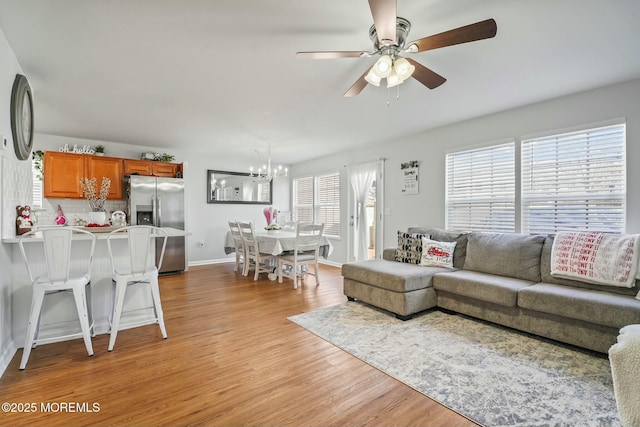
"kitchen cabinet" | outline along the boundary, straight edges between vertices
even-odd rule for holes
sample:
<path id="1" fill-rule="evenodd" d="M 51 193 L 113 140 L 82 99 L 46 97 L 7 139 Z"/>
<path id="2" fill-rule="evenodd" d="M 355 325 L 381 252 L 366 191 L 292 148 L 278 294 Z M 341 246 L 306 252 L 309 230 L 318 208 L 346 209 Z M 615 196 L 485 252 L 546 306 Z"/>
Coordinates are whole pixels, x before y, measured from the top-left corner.
<path id="1" fill-rule="evenodd" d="M 99 190 L 103 176 L 111 179 L 111 184 L 108 199 L 122 199 L 123 195 L 123 159 L 52 151 L 46 151 L 44 157 L 44 198 L 84 198 L 80 182 L 81 178 L 97 177 L 97 185 Z"/>
<path id="2" fill-rule="evenodd" d="M 91 156 L 85 156 L 85 177 L 90 178 L 96 177 L 97 181 L 97 189 L 99 190 L 103 177 L 109 178 L 111 181 L 109 192 L 107 199 L 123 199 L 123 159 L 111 157 Z"/>
<path id="3" fill-rule="evenodd" d="M 175 177 L 180 168 L 179 164 L 146 160 L 142 160 L 124 159 L 124 174 L 136 174 L 150 176 Z"/>
<path id="4" fill-rule="evenodd" d="M 85 155 L 50 151 L 44 152 L 44 172 L 43 177 L 44 197 L 49 198 L 82 198 L 83 196 L 80 181 L 84 176 L 84 161 Z"/>

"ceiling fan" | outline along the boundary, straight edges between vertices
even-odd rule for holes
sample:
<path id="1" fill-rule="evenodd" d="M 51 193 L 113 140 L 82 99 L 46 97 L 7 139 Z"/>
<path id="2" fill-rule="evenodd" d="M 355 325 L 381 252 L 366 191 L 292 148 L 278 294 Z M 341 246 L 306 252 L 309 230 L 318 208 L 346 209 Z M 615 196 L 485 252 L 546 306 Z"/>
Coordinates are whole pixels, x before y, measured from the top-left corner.
<path id="1" fill-rule="evenodd" d="M 411 76 L 427 87 L 433 89 L 443 84 L 447 79 L 410 58 L 405 58 L 399 55 L 406 53 L 412 54 L 440 48 L 495 37 L 497 30 L 495 19 L 489 19 L 416 40 L 406 44 L 406 39 L 411 27 L 410 21 L 397 16 L 397 5 L 396 0 L 368 0 L 374 23 L 370 28 L 369 36 L 374 45 L 374 51 L 331 51 L 297 52 L 297 57 L 316 59 L 367 57 L 381 56 L 347 91 L 343 96 L 350 97 L 358 95 L 368 83 L 378 86 L 383 78 L 387 78 L 387 88 L 398 85 Z"/>

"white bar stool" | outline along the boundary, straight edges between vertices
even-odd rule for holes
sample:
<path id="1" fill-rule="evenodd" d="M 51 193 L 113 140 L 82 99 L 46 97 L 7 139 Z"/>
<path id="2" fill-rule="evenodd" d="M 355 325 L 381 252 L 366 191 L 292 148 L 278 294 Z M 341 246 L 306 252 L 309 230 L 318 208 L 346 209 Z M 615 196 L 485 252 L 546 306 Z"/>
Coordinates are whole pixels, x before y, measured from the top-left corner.
<path id="1" fill-rule="evenodd" d="M 95 235 L 87 231 L 70 227 L 53 227 L 38 231 L 31 231 L 20 236 L 18 243 L 33 289 L 32 303 L 25 338 L 25 343 L 19 370 L 25 369 L 32 349 L 39 343 L 50 342 L 57 340 L 82 336 L 89 356 L 93 355 L 91 337 L 94 333 L 90 313 L 90 286 L 90 275 L 96 239 Z M 45 296 L 61 292 L 69 292 L 73 294 L 82 332 L 53 338 L 38 339 L 42 308 Z M 25 251 L 24 244 L 41 234 L 42 242 L 32 241 L 27 244 L 36 245 L 40 244 L 43 248 L 46 266 L 46 271 L 42 274 L 34 277 L 30 263 Z M 81 265 L 85 263 L 86 268 L 71 276 L 70 272 L 72 243 L 84 241 L 89 240 L 91 244 L 90 252 L 83 251 L 85 259 L 74 259 L 74 263 Z M 74 239 L 74 234 L 82 234 L 82 239 Z"/>
<path id="2" fill-rule="evenodd" d="M 118 331 L 157 322 L 160 327 L 163 339 L 167 338 L 159 290 L 158 273 L 162 263 L 168 235 L 165 230 L 152 226 L 129 226 L 120 228 L 110 233 L 107 237 L 107 246 L 113 269 L 112 278 L 113 285 L 112 300 L 112 310 L 110 318 L 111 327 L 108 351 L 113 351 Z M 120 324 L 127 287 L 135 284 L 147 284 L 151 292 L 155 314 L 155 318 L 124 324 Z M 126 247 L 127 251 L 123 257 L 114 258 L 112 248 L 112 241 L 122 238 L 125 234 L 127 243 Z M 158 265 L 154 265 L 155 238 L 163 239 Z"/>

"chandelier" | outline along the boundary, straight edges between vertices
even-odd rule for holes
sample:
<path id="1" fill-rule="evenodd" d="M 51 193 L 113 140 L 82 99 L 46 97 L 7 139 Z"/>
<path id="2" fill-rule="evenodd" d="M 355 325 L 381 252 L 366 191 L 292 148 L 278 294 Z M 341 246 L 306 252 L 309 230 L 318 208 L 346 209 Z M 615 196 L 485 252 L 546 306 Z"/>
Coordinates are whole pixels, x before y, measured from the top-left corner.
<path id="1" fill-rule="evenodd" d="M 370 70 L 365 77 L 365 80 L 369 83 L 375 86 L 379 86 L 382 79 L 387 78 L 387 88 L 399 85 L 411 76 L 415 70 L 415 66 L 410 63 L 407 59 L 397 56 L 396 52 L 389 52 L 382 55 Z"/>
<path id="2" fill-rule="evenodd" d="M 281 164 L 276 168 L 272 168 L 271 159 L 270 144 L 268 150 L 268 157 L 267 164 L 256 170 L 258 171 L 254 173 L 254 168 L 252 165 L 250 168 L 250 174 L 249 176 L 254 178 L 259 181 L 269 182 L 281 176 L 288 177 L 288 168 L 283 168 Z M 258 153 L 257 149 L 255 153 Z"/>

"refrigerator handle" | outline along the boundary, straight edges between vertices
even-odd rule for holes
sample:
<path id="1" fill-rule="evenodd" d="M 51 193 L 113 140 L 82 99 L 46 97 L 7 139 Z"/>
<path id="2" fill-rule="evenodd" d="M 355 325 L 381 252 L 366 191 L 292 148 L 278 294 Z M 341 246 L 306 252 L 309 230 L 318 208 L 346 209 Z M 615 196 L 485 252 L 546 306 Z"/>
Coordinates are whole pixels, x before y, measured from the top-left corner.
<path id="1" fill-rule="evenodd" d="M 157 215 L 156 200 L 156 196 L 152 194 L 151 198 L 152 218 L 151 216 L 152 225 L 157 226 Z"/>
<path id="2" fill-rule="evenodd" d="M 161 201 L 160 197 L 157 197 L 156 200 L 157 205 L 156 214 L 156 225 L 157 227 L 161 227 Z"/>

